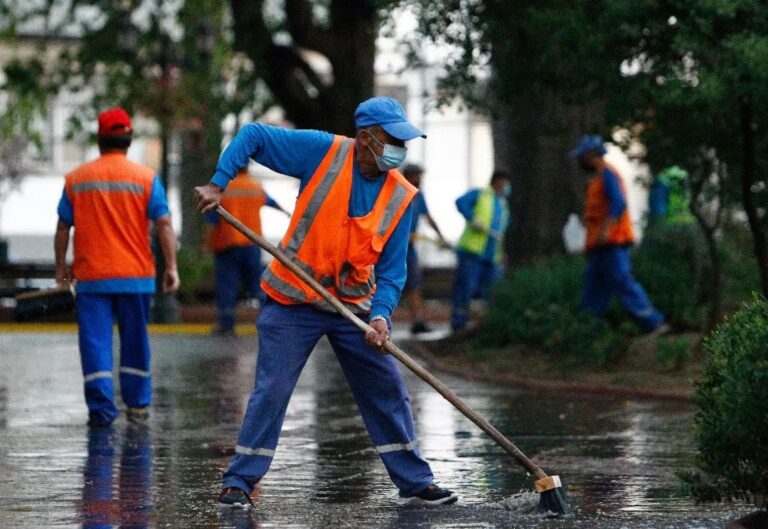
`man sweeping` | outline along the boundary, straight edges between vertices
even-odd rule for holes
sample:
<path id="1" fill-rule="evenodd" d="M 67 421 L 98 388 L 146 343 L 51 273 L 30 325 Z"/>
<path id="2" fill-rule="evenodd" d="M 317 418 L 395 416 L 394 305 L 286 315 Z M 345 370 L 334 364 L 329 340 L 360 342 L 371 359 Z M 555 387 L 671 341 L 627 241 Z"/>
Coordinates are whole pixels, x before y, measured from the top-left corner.
<path id="1" fill-rule="evenodd" d="M 320 131 L 284 129 L 256 123 L 245 126 L 222 154 L 211 184 L 194 189 L 196 201 L 201 213 L 215 209 L 238 168 L 245 165 L 249 157 L 271 169 L 300 179 L 299 197 L 288 229 L 279 247 L 357 315 L 366 320 L 373 329 L 365 336 L 276 259 L 270 263 L 260 283 L 267 297 L 259 319 L 259 348 L 255 387 L 251 395 L 233 457 L 225 474 L 218 502 L 223 507 L 251 508 L 250 493 L 267 471 L 274 456 L 288 402 L 303 367 L 319 339 L 326 335 L 334 350 L 360 410 L 373 443 L 399 493 L 399 504 L 441 505 L 456 502 L 458 495 L 436 485 L 429 465 L 419 454 L 408 394 L 394 358 L 379 353 L 389 336 L 391 315 L 397 303 L 406 278 L 406 257 L 411 221 L 411 203 L 417 191 L 397 170 L 406 157 L 405 142 L 426 135 L 407 121 L 403 107 L 393 99 L 378 97 L 361 102 L 355 113 L 356 137 L 348 138 Z"/>
<path id="2" fill-rule="evenodd" d="M 146 422 L 151 396 L 150 351 L 147 330 L 150 302 L 156 286 L 155 268 L 149 242 L 150 223 L 154 221 L 160 247 L 166 260 L 162 286 L 165 293 L 177 291 L 179 284 L 176 262 L 176 240 L 162 183 L 152 169 L 128 160 L 126 154 L 132 140 L 131 117 L 121 108 L 112 108 L 98 116 L 98 144 L 101 156 L 66 175 L 64 189 L 58 208 L 59 219 L 55 236 L 56 281 L 62 285 L 70 280 L 65 260 L 71 228 L 75 226 L 73 275 L 77 282 L 76 311 L 85 396 L 89 412 L 89 425 L 96 428 L 110 425 L 119 413 L 114 401 L 112 371 L 112 347 L 113 321 L 117 321 L 120 339 L 120 387 L 129 422 Z"/>

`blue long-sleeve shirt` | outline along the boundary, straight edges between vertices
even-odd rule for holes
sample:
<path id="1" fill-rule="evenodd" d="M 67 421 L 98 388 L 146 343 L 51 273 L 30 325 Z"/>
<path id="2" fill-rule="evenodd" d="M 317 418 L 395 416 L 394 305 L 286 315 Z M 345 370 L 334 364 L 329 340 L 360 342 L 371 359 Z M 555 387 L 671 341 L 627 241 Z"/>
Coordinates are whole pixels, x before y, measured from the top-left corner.
<path id="1" fill-rule="evenodd" d="M 617 175 L 608 168 L 606 166 L 603 170 L 602 176 L 603 178 L 603 187 L 609 202 L 609 216 L 613 219 L 618 220 L 623 214 L 626 209 L 626 202 Z"/>
<path id="2" fill-rule="evenodd" d="M 482 189 L 473 189 L 458 198 L 455 202 L 458 210 L 468 222 L 474 221 L 474 210 Z M 493 231 L 503 233 L 507 227 L 506 222 L 503 226 L 503 198 L 496 196 L 494 200 L 494 210 L 490 228 Z M 488 241 L 481 257 L 485 260 L 494 262 L 498 243 L 498 239 L 489 236 L 487 240 Z"/>
<path id="3" fill-rule="evenodd" d="M 260 123 L 252 123 L 242 128 L 222 154 L 211 182 L 224 189 L 240 168 L 246 165 L 249 158 L 279 173 L 300 179 L 299 194 L 303 191 L 332 144 L 334 136 L 327 132 L 312 130 L 294 130 L 271 126 Z M 407 274 L 406 257 L 411 221 L 411 206 L 409 205 L 382 251 L 376 266 L 377 289 L 372 300 L 371 316 L 383 316 L 389 319 L 398 302 Z M 348 210 L 349 217 L 362 217 L 372 210 L 385 181 L 384 177 L 372 179 L 364 177 L 355 161 L 353 165 L 353 178 Z"/>

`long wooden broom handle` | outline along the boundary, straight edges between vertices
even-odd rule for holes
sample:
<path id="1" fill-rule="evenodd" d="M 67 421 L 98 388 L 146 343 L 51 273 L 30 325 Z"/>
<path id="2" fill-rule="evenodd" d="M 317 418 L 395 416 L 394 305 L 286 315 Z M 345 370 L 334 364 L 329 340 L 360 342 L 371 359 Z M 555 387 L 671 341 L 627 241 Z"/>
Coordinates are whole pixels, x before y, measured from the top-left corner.
<path id="1" fill-rule="evenodd" d="M 538 479 L 546 478 L 547 474 L 521 451 L 488 421 L 477 413 L 464 402 L 444 384 L 393 343 L 390 339 L 386 341 L 384 348 L 411 371 L 431 386 L 463 414 L 494 440 L 521 465 Z M 216 212 L 227 222 L 249 239 L 272 255 L 285 266 L 326 300 L 338 312 L 365 333 L 373 330 L 368 324 L 363 321 L 339 300 L 328 292 L 318 281 L 298 266 L 286 255 L 279 249 L 251 230 L 222 207 L 218 206 Z"/>

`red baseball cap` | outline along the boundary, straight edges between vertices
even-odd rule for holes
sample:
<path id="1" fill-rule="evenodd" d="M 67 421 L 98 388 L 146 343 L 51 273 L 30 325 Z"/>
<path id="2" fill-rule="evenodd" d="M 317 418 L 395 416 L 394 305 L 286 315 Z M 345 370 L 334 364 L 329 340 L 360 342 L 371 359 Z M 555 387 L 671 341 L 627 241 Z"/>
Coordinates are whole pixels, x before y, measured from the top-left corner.
<path id="1" fill-rule="evenodd" d="M 98 135 L 103 136 L 127 135 L 132 133 L 131 120 L 127 112 L 123 108 L 117 107 L 106 110 L 98 116 Z"/>

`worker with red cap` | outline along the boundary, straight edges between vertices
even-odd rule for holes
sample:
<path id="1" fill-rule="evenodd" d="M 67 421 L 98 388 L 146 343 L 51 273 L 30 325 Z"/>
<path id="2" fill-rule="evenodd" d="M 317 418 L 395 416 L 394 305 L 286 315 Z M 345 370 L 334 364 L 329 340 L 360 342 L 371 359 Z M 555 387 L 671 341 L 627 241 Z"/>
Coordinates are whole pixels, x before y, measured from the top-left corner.
<path id="1" fill-rule="evenodd" d="M 123 108 L 112 108 L 98 116 L 98 142 L 100 157 L 77 168 L 65 176 L 64 188 L 58 207 L 59 218 L 55 238 L 56 280 L 60 285 L 76 279 L 76 309 L 85 398 L 89 413 L 88 424 L 93 427 L 109 426 L 119 414 L 114 399 L 112 372 L 112 322 L 117 321 L 120 339 L 120 389 L 129 422 L 146 422 L 151 398 L 150 352 L 147 327 L 151 295 L 155 292 L 155 267 L 150 247 L 150 224 L 154 223 L 165 264 L 162 280 L 163 292 L 175 292 L 179 285 L 176 261 L 176 240 L 163 185 L 152 169 L 128 160 L 127 152 L 132 140 L 131 118 Z M 66 255 L 72 226 L 76 229 L 71 276 L 66 263 Z"/>
<path id="2" fill-rule="evenodd" d="M 412 214 L 411 203 L 418 191 L 397 169 L 406 160 L 406 141 L 425 135 L 408 121 L 401 105 L 392 98 L 378 97 L 363 101 L 355 111 L 356 136 L 351 138 L 314 130 L 292 130 L 255 123 L 244 126 L 222 154 L 210 184 L 194 189 L 198 207 L 203 213 L 216 208 L 226 187 L 250 158 L 277 172 L 300 179 L 299 193 L 290 225 L 279 247 L 354 313 L 367 321 L 372 329 L 365 335 L 280 262 L 273 259 L 260 282 L 267 296 L 258 321 L 259 341 L 255 388 L 250 397 L 234 456 L 225 474 L 218 502 L 222 507 L 251 508 L 250 492 L 267 472 L 274 456 L 288 403 L 302 369 L 315 345 L 326 335 L 340 363 L 374 445 L 390 477 L 399 490 L 398 504 L 442 505 L 456 502 L 458 495 L 435 484 L 430 465 L 420 456 L 408 393 L 394 357 L 379 353 L 389 337 L 391 318 L 406 279 L 406 258 Z"/>

